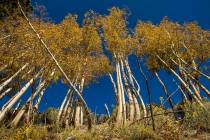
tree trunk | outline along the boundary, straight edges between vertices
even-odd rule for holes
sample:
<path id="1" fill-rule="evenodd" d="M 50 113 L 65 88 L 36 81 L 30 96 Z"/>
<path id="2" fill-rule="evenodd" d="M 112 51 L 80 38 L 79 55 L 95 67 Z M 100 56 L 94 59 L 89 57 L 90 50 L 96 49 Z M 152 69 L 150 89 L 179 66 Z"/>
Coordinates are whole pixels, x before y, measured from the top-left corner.
<path id="1" fill-rule="evenodd" d="M 119 79 L 121 91 L 122 97 L 123 113 L 122 111 L 123 119 L 123 124 L 126 124 L 127 123 L 126 110 L 126 105 L 125 100 L 124 89 L 122 81 L 122 79 L 120 67 L 120 63 L 118 63 L 119 78 Z"/>
<path id="2" fill-rule="evenodd" d="M 122 95 L 121 86 L 119 76 L 120 76 L 119 71 L 119 67 L 118 69 L 119 65 L 119 62 L 117 62 L 116 65 L 117 81 L 118 95 L 118 100 L 117 98 L 118 102 L 117 109 L 116 124 L 118 125 L 122 125 L 123 123 L 123 108 Z"/>
<path id="3" fill-rule="evenodd" d="M 25 104 L 22 108 L 18 113 L 11 123 L 10 124 L 11 127 L 17 127 L 18 124 L 24 114 L 27 109 L 27 106 L 29 106 L 29 104 L 36 96 L 41 90 L 44 86 L 46 82 L 45 80 L 39 84 L 35 92 L 31 94 L 33 95 L 29 97 L 31 98 L 28 98 L 27 102 Z"/>
<path id="4" fill-rule="evenodd" d="M 80 118 L 83 118 L 83 114 L 81 114 L 82 109 L 81 106 L 80 102 L 78 100 L 78 103 L 76 107 L 75 114 L 75 122 L 74 123 L 75 127 L 79 127 L 84 124 L 81 123 L 84 123 L 80 121 L 83 120 Z M 79 92 L 82 93 L 83 92 L 84 80 L 86 79 L 82 78 L 81 81 L 81 83 L 79 85 Z"/>
<path id="5" fill-rule="evenodd" d="M 122 61 L 121 59 L 121 64 L 122 74 L 124 81 L 124 83 L 126 91 L 128 97 L 129 105 L 129 113 L 130 111 L 129 115 L 129 119 L 132 123 L 134 119 L 134 112 L 135 114 L 134 110 L 135 111 L 133 98 L 131 94 L 131 92 L 127 81 L 124 69 L 124 66 Z"/>
<path id="6" fill-rule="evenodd" d="M 25 85 L 15 96 L 11 101 L 10 103 L 9 101 L 9 103 L 0 114 L 0 121 L 2 121 L 5 116 L 8 110 L 9 111 L 12 107 L 18 100 L 27 90 L 31 85 L 34 81 L 34 80 L 38 78 L 38 77 L 41 73 L 42 70 L 40 70 L 30 81 L 26 84 Z"/>
<path id="7" fill-rule="evenodd" d="M 0 100 L 12 90 L 12 88 L 9 88 L 3 92 L 0 96 Z"/>
<path id="8" fill-rule="evenodd" d="M 60 105 L 59 111 L 57 117 L 57 124 L 59 124 L 60 118 L 63 111 L 63 109 L 68 97 L 71 90 L 72 89 L 68 89 L 68 90 L 65 96 L 63 101 L 62 102 L 61 107 Z"/>
<path id="9" fill-rule="evenodd" d="M 195 100 L 195 101 L 201 105 L 204 109 L 206 109 L 202 102 L 195 96 L 189 87 L 186 83 L 174 70 L 169 67 L 167 63 L 163 60 L 157 55 L 157 58 L 167 67 L 168 67 L 168 68 L 179 80 L 190 94 L 191 96 L 192 94 L 192 96 Z"/>
<path id="10" fill-rule="evenodd" d="M 128 74 L 129 81 L 132 88 L 132 96 L 134 101 L 135 111 L 136 111 L 135 114 L 135 119 L 138 120 L 139 120 L 141 116 L 140 115 L 140 108 L 137 98 L 137 94 L 135 90 L 135 87 L 134 82 L 132 76 L 132 75 L 128 62 L 128 60 L 125 60 L 125 64 Z"/>
<path id="11" fill-rule="evenodd" d="M 18 5 L 21 11 L 21 12 L 27 21 L 31 28 L 34 32 L 38 38 L 41 42 L 43 46 L 46 50 L 49 55 L 50 55 L 54 62 L 57 67 L 67 81 L 70 87 L 72 87 L 75 91 L 75 92 L 79 99 L 82 104 L 82 105 L 84 108 L 84 110 L 87 116 L 88 122 L 88 129 L 91 129 L 92 125 L 91 115 L 88 108 L 86 103 L 84 99 L 81 94 L 76 88 L 66 74 L 58 62 L 55 57 L 50 50 L 46 44 L 42 39 L 31 23 L 24 12 L 18 0 Z"/>
<path id="12" fill-rule="evenodd" d="M 9 84 L 12 80 L 18 76 L 20 72 L 21 72 L 30 64 L 26 63 L 22 68 L 20 68 L 17 72 L 4 82 L 0 85 L 0 93 L 2 91 L 5 86 Z"/>
<path id="13" fill-rule="evenodd" d="M 170 96 L 169 92 L 168 92 L 166 87 L 162 80 L 160 78 L 157 72 L 155 72 L 155 75 L 162 87 L 166 96 L 171 108 L 174 113 L 174 117 L 176 118 L 176 117 L 175 110 L 176 112 L 174 104 Z"/>

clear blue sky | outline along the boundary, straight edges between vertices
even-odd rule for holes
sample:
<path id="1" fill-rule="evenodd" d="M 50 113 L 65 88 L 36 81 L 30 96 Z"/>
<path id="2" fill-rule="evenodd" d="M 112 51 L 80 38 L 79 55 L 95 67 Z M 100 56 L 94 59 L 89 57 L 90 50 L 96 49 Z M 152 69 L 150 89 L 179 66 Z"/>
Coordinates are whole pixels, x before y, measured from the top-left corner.
<path id="1" fill-rule="evenodd" d="M 138 20 L 148 21 L 152 21 L 154 23 L 158 23 L 164 16 L 168 16 L 172 20 L 181 23 L 192 21 L 197 21 L 202 28 L 210 29 L 210 0 L 32 0 L 32 3 L 35 4 L 43 5 L 47 8 L 48 15 L 55 23 L 59 23 L 68 13 L 78 14 L 80 23 L 83 16 L 86 11 L 91 9 L 99 13 L 104 14 L 108 14 L 107 9 L 116 6 L 122 8 L 128 8 L 132 14 L 129 18 L 129 27 L 133 28 Z M 97 113 L 104 113 L 104 103 L 107 103 L 110 109 L 112 108 L 112 104 L 115 104 L 114 99 L 114 93 L 113 88 L 108 76 L 104 76 L 97 81 L 97 83 L 92 84 L 88 87 L 86 87 L 83 93 L 89 107 L 93 113 L 96 109 Z M 47 90 L 39 110 L 42 111 L 48 107 L 58 107 L 61 103 L 67 90 L 67 86 L 63 85 L 59 82 L 56 84 L 52 84 Z M 136 61 L 134 57 L 130 57 L 129 59 L 131 67 L 136 77 L 139 82 L 141 87 L 141 91 L 144 99 L 147 103 L 147 93 L 144 79 L 143 78 L 138 71 L 137 66 L 135 62 Z M 150 83 L 152 95 L 152 101 L 156 103 L 160 103 L 159 96 L 163 96 L 165 98 L 163 91 L 156 79 L 152 79 Z M 175 84 L 172 83 L 172 77 L 165 73 L 161 71 L 160 76 L 167 86 L 170 93 L 171 93 L 176 89 Z M 180 98 L 180 93 L 179 92 L 173 98 L 174 102 L 178 102 Z M 209 89 L 210 87 L 209 83 L 205 82 L 204 83 Z M 44 101 L 47 101 L 47 105 L 46 105 Z"/>

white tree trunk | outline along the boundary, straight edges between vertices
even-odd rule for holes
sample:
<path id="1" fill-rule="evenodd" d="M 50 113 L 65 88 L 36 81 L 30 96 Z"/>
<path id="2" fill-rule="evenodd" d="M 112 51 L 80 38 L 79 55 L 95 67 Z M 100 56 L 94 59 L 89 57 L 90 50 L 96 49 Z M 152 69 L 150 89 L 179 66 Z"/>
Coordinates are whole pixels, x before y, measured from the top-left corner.
<path id="1" fill-rule="evenodd" d="M 26 103 L 25 104 L 18 113 L 10 124 L 11 127 L 17 127 L 18 124 L 25 112 L 27 108 L 26 107 L 27 103 L 28 105 L 30 101 L 32 101 L 41 90 L 44 86 L 46 82 L 45 80 L 39 84 L 35 92 L 31 94 L 33 94 L 33 95 L 29 97 Z"/>
<path id="2" fill-rule="evenodd" d="M 123 123 L 126 124 L 127 120 L 126 112 L 126 108 L 125 95 L 124 87 L 123 86 L 121 72 L 120 67 L 120 63 L 118 63 L 119 77 L 121 91 L 122 97 L 123 111 Z"/>
<path id="3" fill-rule="evenodd" d="M 118 94 L 117 98 L 118 97 L 117 101 L 118 100 L 117 114 L 116 119 L 116 124 L 119 125 L 123 124 L 123 107 L 122 94 L 120 80 L 119 75 L 120 77 L 119 71 L 119 67 L 118 69 L 119 63 L 118 61 L 116 64 L 117 81 Z"/>
<path id="4" fill-rule="evenodd" d="M 183 85 L 192 96 L 195 100 L 195 101 L 201 105 L 204 109 L 206 109 L 202 102 L 195 96 L 189 87 L 186 83 L 174 70 L 169 67 L 167 63 L 163 60 L 162 61 L 162 57 L 161 59 L 157 54 L 157 57 L 163 64 L 167 66 L 170 71 L 176 76 Z"/>
<path id="5" fill-rule="evenodd" d="M 132 123 L 134 119 L 134 112 L 135 114 L 134 110 L 135 111 L 133 98 L 130 90 L 126 76 L 124 69 L 123 61 L 121 59 L 121 66 L 123 78 L 124 79 L 124 83 L 126 91 L 128 97 L 129 105 L 129 119 Z"/>
<path id="6" fill-rule="evenodd" d="M 40 71 L 26 84 L 25 85 L 15 96 L 11 101 L 12 102 L 8 102 L 10 103 L 4 108 L 0 114 L 0 120 L 1 122 L 4 118 L 8 110 L 9 111 L 12 107 L 18 100 L 27 90 L 31 85 L 34 81 L 34 80 L 38 78 L 38 77 L 41 73 L 42 70 Z"/>
<path id="7" fill-rule="evenodd" d="M 0 85 L 0 93 L 2 91 L 4 87 L 10 83 L 13 79 L 17 77 L 20 73 L 21 72 L 30 64 L 26 63 L 23 67 L 18 70 L 17 72 L 4 82 Z"/>
<path id="8" fill-rule="evenodd" d="M 81 102 L 77 102 L 80 104 L 77 104 L 75 112 L 75 125 L 74 123 L 75 127 L 79 127 L 84 124 L 82 124 L 83 122 L 82 123 L 83 120 L 83 113 L 81 113 L 82 109 L 80 103 Z M 79 85 L 79 92 L 82 93 L 83 91 L 83 89 L 85 78 L 83 78 L 82 77 L 81 82 Z"/>
<path id="9" fill-rule="evenodd" d="M 69 94 L 71 90 L 72 89 L 69 89 L 66 94 L 63 101 L 62 102 L 61 106 L 60 106 L 57 118 L 57 123 L 59 123 L 61 115 L 63 111 L 64 105 L 65 105 L 68 98 Z"/>
<path id="10" fill-rule="evenodd" d="M 1 92 L 0 99 L 1 99 L 6 95 L 13 89 L 11 88 L 9 88 L 6 90 L 2 93 Z"/>
<path id="11" fill-rule="evenodd" d="M 132 96 L 134 101 L 135 111 L 136 111 L 135 114 L 135 119 L 138 120 L 139 120 L 141 116 L 140 112 L 140 108 L 137 98 L 137 93 L 136 92 L 134 83 L 131 70 L 129 64 L 128 65 L 128 60 L 123 61 L 125 62 L 125 64 L 128 74 L 129 81 L 132 88 Z"/>
<path id="12" fill-rule="evenodd" d="M 31 23 L 29 19 L 28 19 L 19 2 L 18 0 L 18 5 L 20 9 L 21 12 L 27 21 L 29 25 L 36 35 L 41 42 L 43 46 L 46 50 L 49 55 L 50 55 L 54 62 L 57 67 L 67 81 L 70 87 L 72 87 L 75 91 L 76 94 L 81 102 L 83 107 L 84 107 L 84 110 L 87 116 L 88 122 L 88 129 L 91 129 L 92 126 L 91 115 L 87 105 L 84 99 L 81 94 L 76 88 L 66 74 L 58 62 L 55 57 L 46 44 L 42 39 Z"/>

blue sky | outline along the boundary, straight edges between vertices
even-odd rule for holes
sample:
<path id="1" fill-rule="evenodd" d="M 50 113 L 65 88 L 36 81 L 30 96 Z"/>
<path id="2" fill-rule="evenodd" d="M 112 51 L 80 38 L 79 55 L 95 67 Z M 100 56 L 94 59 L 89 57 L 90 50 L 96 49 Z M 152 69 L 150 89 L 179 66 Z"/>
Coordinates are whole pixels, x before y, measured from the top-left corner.
<path id="1" fill-rule="evenodd" d="M 107 8 L 108 9 L 114 6 L 121 8 L 127 8 L 131 13 L 129 20 L 129 28 L 133 28 L 138 20 L 149 21 L 158 24 L 164 16 L 168 16 L 171 20 L 176 22 L 183 23 L 191 21 L 197 21 L 202 28 L 206 29 L 210 29 L 210 0 L 32 0 L 33 6 L 36 3 L 40 5 L 44 5 L 47 9 L 48 15 L 52 20 L 53 22 L 58 23 L 69 13 L 78 14 L 79 18 L 78 20 L 81 24 L 81 21 L 85 12 L 91 9 L 101 14 L 108 14 Z M 113 88 L 108 76 L 100 77 L 97 82 L 90 85 L 84 89 L 84 97 L 87 102 L 88 106 L 93 112 L 102 113 L 104 112 L 104 105 L 106 103 L 112 111 L 112 105 L 115 104 L 114 99 L 114 93 Z M 61 103 L 64 96 L 67 91 L 67 86 L 62 84 L 60 81 L 56 84 L 52 84 L 47 90 L 43 100 L 42 101 L 39 110 L 41 111 L 45 110 L 49 106 L 58 108 Z M 135 58 L 130 56 L 129 60 L 132 70 L 140 84 L 141 88 L 141 92 L 145 102 L 148 102 L 147 92 L 146 88 L 145 81 L 139 72 L 137 67 Z M 165 97 L 162 89 L 156 79 L 152 78 L 149 83 L 150 84 L 152 95 L 152 101 L 159 104 L 160 103 L 159 98 L 161 96 Z M 170 76 L 165 72 L 161 72 L 160 76 L 165 83 L 168 89 L 171 94 L 176 88 L 175 84 L 172 82 L 174 78 Z M 174 96 L 173 101 L 177 103 L 180 98 L 180 93 L 178 92 Z M 205 81 L 204 83 L 209 89 L 210 85 Z M 147 75 L 151 76 L 146 70 Z M 28 96 L 29 95 L 25 95 L 24 98 Z"/>

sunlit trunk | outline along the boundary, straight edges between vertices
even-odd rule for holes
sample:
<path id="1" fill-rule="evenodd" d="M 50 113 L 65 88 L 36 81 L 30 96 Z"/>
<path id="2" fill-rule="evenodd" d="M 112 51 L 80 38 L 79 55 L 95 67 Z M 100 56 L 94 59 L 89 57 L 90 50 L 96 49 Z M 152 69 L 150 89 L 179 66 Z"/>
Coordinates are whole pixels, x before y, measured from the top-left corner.
<path id="1" fill-rule="evenodd" d="M 117 62 L 116 65 L 116 72 L 117 76 L 116 74 L 117 82 L 118 96 L 117 112 L 116 121 L 117 125 L 119 125 L 123 124 L 123 109 L 122 94 L 120 80 L 119 75 L 120 77 L 119 70 L 119 62 Z"/>
<path id="2" fill-rule="evenodd" d="M 110 115 L 109 109 L 107 105 L 108 104 L 104 104 L 106 112 L 108 116 L 108 118 L 112 117 Z"/>
<path id="3" fill-rule="evenodd" d="M 161 58 L 157 55 L 157 57 L 163 64 L 167 66 L 170 71 L 176 76 L 186 89 L 195 100 L 195 101 L 201 105 L 202 107 L 206 109 L 202 102 L 197 98 L 191 90 L 190 88 L 186 83 L 173 69 L 169 67 L 167 63 Z"/>
<path id="4" fill-rule="evenodd" d="M 5 116 L 8 110 L 9 111 L 12 107 L 18 100 L 19 98 L 20 100 L 20 98 L 27 90 L 32 84 L 33 83 L 35 79 L 37 79 L 39 75 L 40 75 L 42 70 L 40 71 L 27 83 L 25 85 L 15 96 L 11 101 L 10 103 L 9 101 L 9 103 L 0 114 L 0 121 L 2 121 Z"/>
<path id="5" fill-rule="evenodd" d="M 75 93 L 78 97 L 81 103 L 84 108 L 84 110 L 87 116 L 88 122 L 88 129 L 91 129 L 92 125 L 91 115 L 87 105 L 84 99 L 81 94 L 76 88 L 71 81 L 62 68 L 58 62 L 54 55 L 50 50 L 49 48 L 40 36 L 38 32 L 35 29 L 28 18 L 23 10 L 21 5 L 20 4 L 18 0 L 18 5 L 20 9 L 20 10 L 24 17 L 27 21 L 29 25 L 36 35 L 39 40 L 42 44 L 42 45 L 46 50 L 46 51 L 50 56 L 53 60 L 55 64 L 61 73 L 67 81 L 70 87 L 72 87 L 75 91 Z"/>
<path id="6" fill-rule="evenodd" d="M 61 115 L 63 111 L 64 105 L 65 105 L 68 98 L 69 94 L 71 90 L 72 89 L 68 89 L 68 90 L 65 96 L 59 109 L 59 111 L 57 117 L 57 123 L 59 123 Z"/>
<path id="7" fill-rule="evenodd" d="M 124 81 L 124 83 L 126 91 L 128 97 L 129 105 L 129 119 L 132 123 L 134 119 L 134 112 L 135 114 L 134 110 L 135 111 L 133 98 L 129 87 L 128 82 L 126 78 L 126 75 L 124 70 L 124 66 L 122 61 L 121 59 L 121 64 L 122 74 Z"/>
<path id="8" fill-rule="evenodd" d="M 175 118 L 176 118 L 175 109 L 174 104 L 171 98 L 169 93 L 168 92 L 166 87 L 162 80 L 160 78 L 157 72 L 155 72 L 155 75 L 162 87 L 166 96 L 172 110 L 173 110 Z"/>
<path id="9" fill-rule="evenodd" d="M 127 72 L 128 72 L 128 76 L 130 84 L 132 88 L 132 96 L 134 101 L 135 113 L 135 120 L 139 120 L 141 116 L 140 112 L 140 108 L 137 98 L 137 93 L 136 92 L 134 83 L 132 75 L 129 64 L 128 65 L 128 60 L 125 60 L 125 64 Z"/>
<path id="10" fill-rule="evenodd" d="M 138 87 L 138 90 L 137 88 L 136 92 L 141 102 L 142 108 L 143 108 L 144 116 L 145 117 L 147 117 L 147 113 L 146 106 L 140 93 L 140 88 L 139 84 L 133 75 L 132 73 L 132 78 L 133 78 L 135 82 Z"/>
<path id="11" fill-rule="evenodd" d="M 8 79 L 0 85 L 0 93 L 2 91 L 5 86 L 9 84 L 12 80 L 18 76 L 29 64 L 28 63 L 26 64 L 21 68 L 13 75 Z"/>
<path id="12" fill-rule="evenodd" d="M 31 96 L 30 96 L 25 104 L 18 113 L 10 124 L 11 127 L 17 127 L 17 126 L 21 119 L 27 109 L 27 106 L 29 109 L 29 104 L 36 96 L 41 90 L 44 86 L 46 82 L 45 79 L 42 83 L 41 81 L 37 88 L 35 92 L 31 94 L 33 95 Z M 30 114 L 27 115 L 29 116 Z M 27 112 L 29 113 L 31 112 Z M 29 117 L 28 118 L 29 120 Z"/>
<path id="13" fill-rule="evenodd" d="M 126 122 L 127 119 L 126 114 L 126 105 L 125 98 L 124 87 L 123 86 L 121 72 L 120 67 L 120 63 L 118 63 L 119 78 L 121 91 L 122 96 L 121 94 L 122 98 L 123 110 L 122 116 L 123 114 L 123 124 L 126 124 L 127 120 Z"/>
<path id="14" fill-rule="evenodd" d="M 81 114 L 82 109 L 81 106 L 80 102 L 78 100 L 78 104 L 76 105 L 75 114 L 75 118 L 74 123 L 75 127 L 81 127 L 79 126 L 83 125 L 81 121 L 83 121 L 83 114 Z M 79 85 L 79 90 L 81 94 L 83 92 L 84 80 L 85 80 L 83 77 Z"/>
<path id="15" fill-rule="evenodd" d="M 12 88 L 9 88 L 6 90 L 2 93 L 1 92 L 0 99 L 0 100 L 12 90 Z"/>

